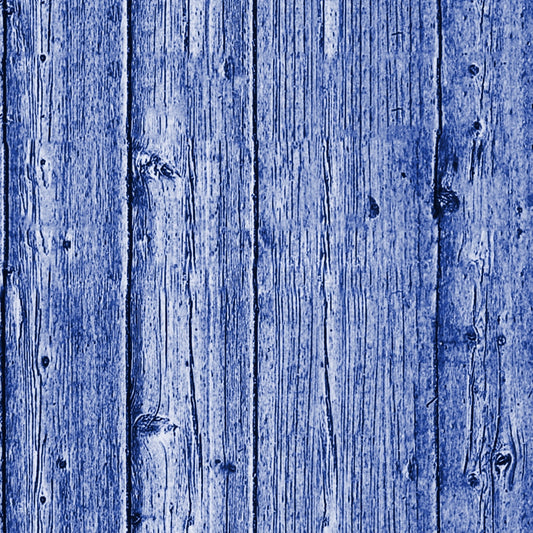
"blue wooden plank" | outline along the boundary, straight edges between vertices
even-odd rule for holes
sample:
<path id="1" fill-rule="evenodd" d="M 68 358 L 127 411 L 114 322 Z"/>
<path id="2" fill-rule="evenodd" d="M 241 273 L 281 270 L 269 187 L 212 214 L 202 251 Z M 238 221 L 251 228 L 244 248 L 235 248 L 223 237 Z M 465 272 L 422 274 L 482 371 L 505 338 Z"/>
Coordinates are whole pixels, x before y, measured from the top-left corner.
<path id="1" fill-rule="evenodd" d="M 531 220 L 531 47 L 533 8 L 526 2 L 453 2 L 418 0 L 310 0 L 288 3 L 278 0 L 197 0 L 97 3 L 4 1 L 2 147 L 4 199 L 0 208 L 0 233 L 3 242 L 2 345 L 2 514 L 4 531 L 475 531 L 530 531 L 533 526 L 529 415 L 531 411 Z"/>
<path id="2" fill-rule="evenodd" d="M 440 138 L 436 179 L 440 212 L 439 349 L 439 418 L 440 422 L 442 531 L 487 531 L 524 532 L 533 530 L 533 476 L 529 466 L 533 460 L 531 446 L 532 381 L 530 336 L 533 327 L 532 298 L 531 175 L 533 137 L 532 120 L 531 41 L 533 37 L 533 11 L 530 1 L 518 2 L 442 2 L 442 134 Z"/>
<path id="3" fill-rule="evenodd" d="M 435 283 L 437 270 L 437 225 L 433 219 L 433 155 L 436 126 L 436 3 L 423 1 L 316 1 L 287 3 L 275 0 L 258 3 L 258 35 L 259 255 L 259 402 L 258 522 L 263 531 L 437 531 L 437 518 L 434 368 Z"/>
<path id="4" fill-rule="evenodd" d="M 125 531 L 125 305 L 126 210 L 125 65 L 126 51 L 124 2 L 42 1 L 20 0 L 3 4 L 7 27 L 6 72 L 8 121 L 5 140 L 9 148 L 9 273 L 6 286 L 5 416 L 6 472 L 4 503 L 5 532 L 62 531 Z"/>
<path id="5" fill-rule="evenodd" d="M 197 0 L 140 2 L 132 1 L 132 137 L 134 150 L 132 304 L 132 499 L 131 520 L 137 531 L 246 531 L 249 525 L 251 435 L 250 431 L 252 328 L 252 202 L 250 114 L 250 39 L 249 5 L 247 1 Z"/>

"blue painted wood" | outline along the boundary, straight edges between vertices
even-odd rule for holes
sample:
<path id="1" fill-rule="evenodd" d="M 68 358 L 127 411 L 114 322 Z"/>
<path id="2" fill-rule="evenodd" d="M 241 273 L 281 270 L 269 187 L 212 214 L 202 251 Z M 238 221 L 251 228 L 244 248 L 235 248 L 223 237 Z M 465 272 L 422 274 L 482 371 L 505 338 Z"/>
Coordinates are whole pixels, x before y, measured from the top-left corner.
<path id="1" fill-rule="evenodd" d="M 132 250 L 132 517 L 134 531 L 246 531 L 250 523 L 250 504 L 252 316 L 252 154 L 250 124 L 250 39 L 249 2 L 200 0 L 132 2 L 132 129 L 134 172 Z"/>
<path id="2" fill-rule="evenodd" d="M 92 2 L 3 1 L 3 50 L 0 236 L 3 242 L 1 403 L 2 449 L 2 532 L 115 531 L 429 532 L 460 531 L 527 532 L 533 530 L 531 456 L 531 248 L 531 67 L 533 8 L 528 2 L 453 2 L 446 0 L 176 0 Z"/>
<path id="3" fill-rule="evenodd" d="M 259 253 L 259 415 L 258 522 L 264 531 L 437 531 L 434 344 L 436 311 L 437 225 L 433 218 L 433 161 L 437 116 L 435 102 L 437 90 L 434 68 L 437 46 L 436 3 L 421 1 L 316 1 L 287 3 L 275 0 L 259 2 L 258 9 Z"/>
<path id="4" fill-rule="evenodd" d="M 6 453 L 3 513 L 5 532 L 125 531 L 125 351 L 126 163 L 125 115 L 126 45 L 122 2 L 42 1 L 19 0 L 3 4 L 7 38 L 5 81 L 7 88 L 4 107 L 8 110 L 3 140 L 9 146 L 8 169 L 9 243 L 6 283 L 5 352 L 5 425 L 3 431 Z"/>
<path id="5" fill-rule="evenodd" d="M 533 327 L 532 302 L 531 235 L 532 198 L 531 173 L 533 137 L 532 124 L 531 42 L 533 38 L 533 11 L 530 1 L 515 2 L 457 3 L 443 1 L 442 50 L 442 134 L 439 145 L 437 184 L 441 191 L 441 272 L 439 283 L 439 409 L 440 414 L 442 531 L 524 532 L 533 530 L 532 424 L 532 380 L 530 335 Z"/>

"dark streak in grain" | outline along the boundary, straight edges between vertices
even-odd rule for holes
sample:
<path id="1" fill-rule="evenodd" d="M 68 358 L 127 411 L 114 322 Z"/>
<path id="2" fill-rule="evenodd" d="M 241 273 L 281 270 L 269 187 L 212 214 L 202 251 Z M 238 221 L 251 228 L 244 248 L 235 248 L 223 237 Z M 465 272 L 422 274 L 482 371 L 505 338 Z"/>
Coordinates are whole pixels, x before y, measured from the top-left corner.
<path id="1" fill-rule="evenodd" d="M 259 193 L 259 154 L 258 131 L 258 51 L 258 5 L 257 0 L 251 0 L 251 12 L 252 62 L 251 82 L 252 100 L 252 115 L 251 119 L 253 171 L 253 262 L 252 266 L 253 302 L 253 334 L 252 383 L 252 473 L 251 488 L 252 494 L 251 519 L 251 526 L 254 533 L 258 532 L 258 473 L 259 451 L 259 292 L 258 269 L 259 247 L 259 224 L 260 216 Z"/>
<path id="2" fill-rule="evenodd" d="M 127 173 L 126 180 L 127 208 L 127 252 L 126 275 L 125 314 L 125 337 L 126 347 L 125 351 L 126 359 L 125 363 L 126 415 L 125 473 L 126 477 L 126 532 L 131 533 L 133 526 L 138 524 L 140 520 L 136 521 L 136 515 L 132 515 L 132 446 L 133 442 L 132 413 L 133 388 L 132 381 L 133 348 L 132 331 L 132 277 L 133 255 L 133 225 L 134 179 L 133 144 L 132 131 L 132 111 L 133 105 L 132 82 L 133 38 L 132 15 L 132 0 L 126 0 L 126 37 L 127 47 L 126 70 L 127 83 L 126 108 Z"/>
<path id="3" fill-rule="evenodd" d="M 201 492 L 203 492 L 203 468 L 202 445 L 201 436 L 199 428 L 198 416 L 195 389 L 195 384 L 193 368 L 194 367 L 193 348 L 193 328 L 192 324 L 193 314 L 193 303 L 190 294 L 188 305 L 189 310 L 188 321 L 189 345 L 189 367 L 191 414 L 192 418 L 195 442 L 197 448 L 200 477 Z"/>
<path id="4" fill-rule="evenodd" d="M 323 325 L 324 343 L 324 380 L 325 390 L 326 412 L 328 431 L 334 464 L 334 469 L 337 476 L 338 471 L 337 448 L 335 433 L 334 431 L 330 389 L 329 376 L 328 338 L 327 324 L 328 308 L 328 304 L 327 299 L 324 294 L 324 321 Z"/>
<path id="5" fill-rule="evenodd" d="M 435 459 L 436 492 L 435 497 L 436 527 L 437 533 L 441 531 L 440 505 L 440 444 L 439 411 L 439 330 L 440 316 L 439 311 L 440 291 L 442 274 L 441 257 L 442 253 L 441 237 L 442 231 L 440 217 L 439 193 L 442 187 L 439 171 L 439 147 L 441 142 L 443 130 L 442 70 L 443 47 L 442 12 L 442 0 L 436 0 L 437 22 L 437 51 L 436 66 L 437 92 L 436 96 L 437 106 L 437 131 L 435 137 L 434 160 L 434 203 L 433 207 L 434 215 L 437 220 L 437 270 L 436 289 L 435 312 L 434 345 L 433 349 L 434 353 L 433 369 L 434 395 L 435 400 L 434 409 Z"/>
<path id="6" fill-rule="evenodd" d="M 3 16 L 2 88 L 2 135 L 3 157 L 3 220 L 2 265 L 2 287 L 0 307 L 1 329 L 1 359 L 0 366 L 1 396 L 0 400 L 1 439 L 1 488 L 2 492 L 1 497 L 2 529 L 3 533 L 8 533 L 6 516 L 7 510 L 7 444 L 6 431 L 7 427 L 6 420 L 7 394 L 6 390 L 7 380 L 7 340 L 6 336 L 7 302 L 7 292 L 9 261 L 9 182 L 10 178 L 9 165 L 9 147 L 7 137 L 8 115 L 7 88 L 8 44 L 8 17 L 10 16 L 8 0 L 3 0 L 2 4 Z"/>

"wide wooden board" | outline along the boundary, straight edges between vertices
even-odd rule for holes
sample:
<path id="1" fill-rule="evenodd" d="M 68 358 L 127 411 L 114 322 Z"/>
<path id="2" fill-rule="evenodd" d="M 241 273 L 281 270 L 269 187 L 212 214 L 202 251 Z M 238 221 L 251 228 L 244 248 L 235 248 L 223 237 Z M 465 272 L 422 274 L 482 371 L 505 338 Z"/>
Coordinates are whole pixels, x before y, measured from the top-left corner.
<path id="1" fill-rule="evenodd" d="M 5 428 L 4 532 L 125 531 L 126 472 L 125 467 L 125 304 L 127 232 L 126 223 L 126 52 L 124 4 L 70 0 L 36 2 L 21 0 L 4 5 L 7 29 L 5 70 L 7 120 L 5 141 L 8 148 L 8 216 L 9 234 L 6 283 L 4 382 Z"/>
<path id="2" fill-rule="evenodd" d="M 436 5 L 425 1 L 285 2 L 275 0 L 259 2 L 257 16 L 258 38 L 259 254 L 259 410 L 258 519 L 260 531 L 434 531 L 437 523 L 434 342 L 436 310 L 437 225 L 433 218 L 433 159 L 436 125 Z"/>
<path id="3" fill-rule="evenodd" d="M 151 3 L 132 1 L 132 37 L 131 92 L 133 166 L 131 330 L 132 340 L 131 393 L 131 462 L 132 472 L 131 523 L 137 531 L 245 531 L 250 521 L 251 408 L 253 219 L 252 210 L 252 157 L 250 119 L 251 47 L 248 2 L 189 0 L 170 2 L 161 0 Z"/>
<path id="4" fill-rule="evenodd" d="M 442 134 L 439 145 L 438 186 L 441 191 L 439 307 L 439 419 L 441 449 L 441 531 L 527 532 L 533 528 L 533 476 L 531 471 L 533 427 L 531 423 L 533 370 L 531 363 L 531 333 L 533 326 L 532 236 L 531 229 L 533 206 L 531 171 L 533 141 L 532 82 L 529 74 L 532 64 L 533 12 L 531 4 L 523 2 L 442 3 Z"/>

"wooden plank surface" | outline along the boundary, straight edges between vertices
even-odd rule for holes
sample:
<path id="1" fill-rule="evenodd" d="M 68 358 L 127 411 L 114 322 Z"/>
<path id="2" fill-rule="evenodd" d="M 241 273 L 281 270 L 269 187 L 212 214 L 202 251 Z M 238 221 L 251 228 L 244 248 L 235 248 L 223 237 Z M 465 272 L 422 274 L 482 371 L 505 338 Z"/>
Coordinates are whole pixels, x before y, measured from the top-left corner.
<path id="1" fill-rule="evenodd" d="M 133 195 L 132 334 L 132 495 L 131 522 L 136 531 L 247 531 L 249 522 L 251 435 L 250 427 L 252 337 L 252 242 L 253 238 L 251 133 L 250 128 L 250 38 L 249 3 L 245 1 L 197 0 L 141 2 L 132 1 L 132 130 L 134 177 Z"/>
<path id="2" fill-rule="evenodd" d="M 442 28 L 442 126 L 438 162 L 438 184 L 442 192 L 441 241 L 439 295 L 439 350 L 442 531 L 524 532 L 533 530 L 533 475 L 531 471 L 533 427 L 531 423 L 533 370 L 531 363 L 531 333 L 533 326 L 532 240 L 531 227 L 533 204 L 531 172 L 533 140 L 532 79 L 533 10 L 530 2 L 444 2 Z"/>
<path id="3" fill-rule="evenodd" d="M 264 531 L 435 531 L 437 526 L 434 341 L 437 252 L 436 225 L 433 219 L 433 155 L 436 125 L 436 5 L 423 1 L 315 1 L 286 3 L 275 0 L 258 3 L 258 41 L 259 249 L 259 376 L 258 529 Z"/>
<path id="4" fill-rule="evenodd" d="M 533 7 L 527 2 L 420 0 L 177 0 L 88 2 L 15 0 L 3 2 L 2 111 L 0 237 L 3 243 L 1 319 L 2 532 L 108 531 L 437 532 L 445 531 L 530 532 L 533 524 L 531 340 L 533 323 L 531 250 L 533 121 L 532 61 Z"/>
<path id="5" fill-rule="evenodd" d="M 3 4 L 8 28 L 6 68 L 7 142 L 9 149 L 9 257 L 7 283 L 7 315 L 5 325 L 5 414 L 6 474 L 3 513 L 5 517 L 4 531 L 15 532 L 125 531 L 125 333 L 126 170 L 125 113 L 126 47 L 123 2 L 41 1 L 19 0 Z"/>

